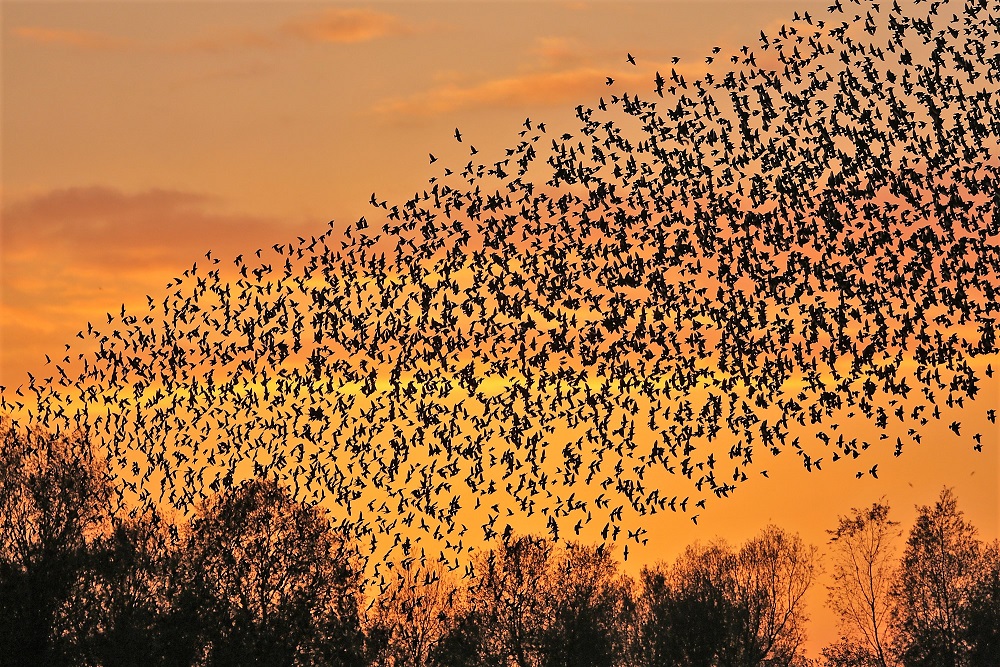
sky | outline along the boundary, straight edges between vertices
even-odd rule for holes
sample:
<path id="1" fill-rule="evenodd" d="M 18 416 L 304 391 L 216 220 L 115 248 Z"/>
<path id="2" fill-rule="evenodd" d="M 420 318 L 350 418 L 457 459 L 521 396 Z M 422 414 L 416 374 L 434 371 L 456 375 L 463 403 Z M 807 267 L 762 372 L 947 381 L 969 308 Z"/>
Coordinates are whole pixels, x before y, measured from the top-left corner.
<path id="1" fill-rule="evenodd" d="M 821 12 L 826 2 L 732 0 L 643 2 L 527 1 L 319 3 L 222 1 L 208 2 L 2 2 L 2 126 L 0 130 L 0 385 L 18 386 L 28 372 L 43 373 L 47 355 L 55 358 L 86 324 L 122 307 L 137 308 L 208 251 L 223 259 L 324 230 L 328 220 L 351 221 L 366 213 L 370 196 L 400 202 L 424 187 L 439 165 L 430 165 L 430 153 L 446 164 L 464 164 L 468 143 L 488 156 L 515 142 L 526 118 L 573 130 L 575 105 L 607 95 L 606 77 L 652 88 L 652 72 L 672 66 L 696 74 L 715 45 L 729 53 L 788 20 L 793 11 Z M 984 451 L 977 454 L 942 426 L 901 457 L 878 456 L 879 478 L 855 479 L 853 468 L 807 474 L 793 457 L 773 461 L 769 479 L 756 479 L 730 501 L 714 504 L 695 527 L 686 517 L 665 517 L 628 567 L 676 556 L 688 542 L 720 536 L 739 544 L 771 521 L 821 546 L 840 515 L 885 497 L 904 526 L 911 524 L 915 505 L 932 503 L 943 486 L 954 487 L 961 507 L 987 540 L 998 536 L 1000 462 L 996 430 L 984 431 Z M 810 603 L 815 622 L 810 629 L 815 647 L 836 636 L 819 588 Z M 980 404 L 1000 404 L 1000 385 L 996 377 L 983 387 Z M 454 128 L 461 128 L 466 145 L 453 141 Z"/>

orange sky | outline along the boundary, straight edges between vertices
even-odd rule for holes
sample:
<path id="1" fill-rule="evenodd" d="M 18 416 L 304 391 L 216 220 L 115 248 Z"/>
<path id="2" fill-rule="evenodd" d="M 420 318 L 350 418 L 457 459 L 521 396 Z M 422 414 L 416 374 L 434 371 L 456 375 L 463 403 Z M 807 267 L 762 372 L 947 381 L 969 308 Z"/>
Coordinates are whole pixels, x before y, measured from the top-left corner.
<path id="1" fill-rule="evenodd" d="M 2 263 L 0 269 L 0 384 L 16 386 L 69 343 L 80 329 L 125 305 L 136 307 L 209 250 L 224 258 L 324 230 L 327 220 L 352 221 L 367 211 L 370 193 L 398 202 L 424 186 L 441 164 L 464 164 L 467 149 L 451 138 L 456 126 L 485 155 L 512 144 L 525 118 L 574 131 L 573 108 L 607 94 L 605 75 L 640 86 L 675 55 L 694 73 L 716 44 L 729 53 L 799 10 L 820 13 L 827 2 L 700 1 L 694 2 L 441 2 L 361 3 L 231 2 L 4 2 L 2 28 Z M 650 548 L 638 552 L 628 565 L 673 557 L 690 541 L 721 535 L 739 543 L 772 521 L 820 545 L 839 515 L 885 495 L 905 527 L 912 521 L 914 505 L 932 503 L 943 485 L 955 487 L 961 506 L 989 540 L 999 535 L 997 430 L 985 423 L 983 454 L 954 439 L 944 425 L 899 459 L 876 455 L 880 479 L 854 479 L 855 468 L 832 468 L 808 475 L 791 455 L 769 462 L 770 477 L 743 485 L 732 501 L 712 504 L 696 527 L 684 516 L 668 515 L 650 527 Z M 812 600 L 812 646 L 819 646 L 834 633 L 820 591 Z M 1000 404 L 1000 381 L 984 385 L 976 412 Z M 625 64 L 625 53 L 636 55 L 637 69 Z M 429 151 L 442 160 L 429 166 Z"/>

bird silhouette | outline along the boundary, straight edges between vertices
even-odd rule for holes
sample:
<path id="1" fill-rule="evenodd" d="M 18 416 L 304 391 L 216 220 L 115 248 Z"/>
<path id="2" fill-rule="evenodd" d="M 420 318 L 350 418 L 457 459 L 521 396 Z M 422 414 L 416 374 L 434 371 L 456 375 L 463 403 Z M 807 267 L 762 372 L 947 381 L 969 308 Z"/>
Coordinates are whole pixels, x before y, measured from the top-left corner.
<path id="1" fill-rule="evenodd" d="M 415 557 L 421 541 L 435 541 L 449 570 L 470 552 L 466 525 L 481 525 L 484 539 L 509 539 L 518 520 L 534 516 L 553 538 L 594 533 L 611 542 L 626 534 L 638 544 L 649 515 L 698 507 L 692 522 L 747 483 L 772 483 L 760 462 L 784 453 L 815 474 L 874 449 L 901 453 L 941 420 L 961 439 L 961 419 L 981 390 L 978 358 L 996 354 L 998 154 L 996 7 L 972 2 L 942 25 L 945 0 L 847 17 L 838 1 L 825 18 L 803 14 L 713 64 L 703 77 L 665 65 L 644 88 L 576 105 L 575 127 L 547 132 L 545 122 L 530 121 L 496 156 L 470 146 L 471 160 L 443 167 L 404 202 L 370 197 L 371 212 L 355 222 L 220 261 L 209 252 L 133 313 L 124 308 L 97 316 L 74 341 L 9 395 L 0 387 L 0 406 L 30 424 L 83 433 L 106 450 L 125 503 L 175 506 L 180 512 L 252 475 L 288 480 L 302 500 L 334 507 L 344 530 L 369 542 L 376 561 Z"/>

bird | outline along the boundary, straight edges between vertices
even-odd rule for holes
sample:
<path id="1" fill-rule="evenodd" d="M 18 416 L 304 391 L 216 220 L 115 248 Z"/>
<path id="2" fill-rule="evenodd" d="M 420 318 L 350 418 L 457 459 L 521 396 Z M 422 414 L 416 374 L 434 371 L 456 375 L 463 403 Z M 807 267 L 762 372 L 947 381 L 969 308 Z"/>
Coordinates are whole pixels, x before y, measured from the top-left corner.
<path id="1" fill-rule="evenodd" d="M 584 535 L 589 521 L 605 522 L 602 540 L 635 539 L 655 511 L 686 512 L 692 496 L 699 514 L 725 510 L 769 456 L 795 457 L 812 474 L 829 474 L 820 463 L 861 459 L 855 477 L 879 477 L 869 458 L 885 439 L 899 457 L 941 423 L 980 451 L 991 444 L 964 415 L 981 399 L 982 356 L 995 354 L 996 259 L 990 245 L 998 185 L 990 173 L 1000 112 L 990 101 L 994 26 L 985 12 L 957 15 L 957 36 L 922 2 L 894 11 L 890 28 L 807 17 L 715 60 L 722 47 L 711 47 L 712 74 L 655 73 L 653 91 L 619 92 L 566 108 L 575 125 L 553 132 L 529 117 L 492 160 L 442 160 L 442 171 L 392 201 L 371 195 L 367 215 L 342 228 L 329 223 L 217 264 L 221 252 L 169 275 L 169 287 L 149 294 L 139 310 L 101 310 L 70 340 L 81 349 L 58 348 L 10 394 L 0 394 L 5 409 L 30 410 L 32 424 L 68 432 L 82 428 L 110 455 L 114 483 L 137 485 L 150 507 L 161 503 L 189 515 L 203 496 L 230 490 L 252 475 L 281 479 L 302 499 L 321 504 L 367 542 L 375 561 L 414 558 L 420 544 L 437 543 L 447 568 L 458 569 L 478 524 L 485 542 L 511 540 L 519 520 L 539 514 L 549 540 Z"/>

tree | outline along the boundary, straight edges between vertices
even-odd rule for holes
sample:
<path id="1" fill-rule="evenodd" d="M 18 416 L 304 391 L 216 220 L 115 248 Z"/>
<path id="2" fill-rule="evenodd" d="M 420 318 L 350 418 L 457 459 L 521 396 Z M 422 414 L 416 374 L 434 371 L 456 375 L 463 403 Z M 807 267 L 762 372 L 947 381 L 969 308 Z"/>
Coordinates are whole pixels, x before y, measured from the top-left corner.
<path id="1" fill-rule="evenodd" d="M 479 610 L 472 606 L 465 606 L 457 613 L 441 638 L 431 649 L 428 664 L 438 667 L 479 667 L 503 664 L 498 657 L 483 659 L 487 624 Z"/>
<path id="2" fill-rule="evenodd" d="M 495 665 L 515 664 L 519 667 L 595 667 L 616 664 L 625 652 L 621 619 L 627 605 L 627 581 L 618 574 L 616 563 L 603 547 L 583 546 L 573 543 L 559 549 L 546 539 L 532 536 L 510 538 L 487 553 L 477 564 L 475 581 L 469 591 L 469 606 L 443 644 L 462 664 Z"/>
<path id="3" fill-rule="evenodd" d="M 737 555 L 735 576 L 737 603 L 743 606 L 748 614 L 747 623 L 739 642 L 740 654 L 735 664 L 744 665 L 762 665 L 786 667 L 801 659 L 801 646 L 805 639 L 804 625 L 808 618 L 805 613 L 804 598 L 814 579 L 816 572 L 816 548 L 805 544 L 798 535 L 794 535 L 774 526 L 769 526 L 743 546 Z"/>
<path id="4" fill-rule="evenodd" d="M 896 556 L 895 541 L 899 536 L 898 523 L 889 519 L 890 507 L 883 502 L 876 502 L 869 508 L 861 509 L 853 508 L 848 516 L 838 517 L 838 526 L 830 532 L 830 552 L 832 584 L 828 591 L 829 606 L 839 615 L 844 644 L 854 646 L 850 649 L 843 646 L 836 650 L 839 655 L 851 655 L 841 661 L 858 662 L 875 667 L 888 667 L 896 662 L 889 649 L 894 643 L 892 631 L 892 601 L 891 590 L 896 571 Z"/>
<path id="5" fill-rule="evenodd" d="M 88 439 L 82 434 L 63 435 L 19 428 L 9 421 L 0 423 L 0 655 L 13 664 L 54 665 L 74 662 L 55 632 L 60 611 L 70 598 L 80 573 L 87 563 L 89 543 L 105 528 L 110 491 L 105 462 L 97 457 Z"/>
<path id="6" fill-rule="evenodd" d="M 900 647 L 903 663 L 917 667 L 957 667 L 969 664 L 969 649 L 966 639 L 972 608 L 972 597 L 977 581 L 977 568 L 980 562 L 980 545 L 975 527 L 966 521 L 951 490 L 945 487 L 934 506 L 920 506 L 915 524 L 910 532 L 902 559 L 900 573 L 892 592 L 896 602 Z"/>
<path id="7" fill-rule="evenodd" d="M 630 581 L 619 574 L 617 565 L 609 549 L 570 542 L 556 552 L 547 574 L 548 586 L 551 592 L 553 615 L 544 635 L 545 647 L 542 664 L 548 667 L 594 667 L 615 665 L 626 652 L 624 622 L 630 611 Z"/>
<path id="8" fill-rule="evenodd" d="M 842 637 L 837 641 L 824 647 L 821 652 L 822 662 L 823 667 L 875 667 L 875 658 L 870 648 L 858 641 L 856 637 Z"/>
<path id="9" fill-rule="evenodd" d="M 176 585 L 177 567 L 176 553 L 170 546 L 176 529 L 153 510 L 135 517 L 115 521 L 112 530 L 94 541 L 87 566 L 81 572 L 69 601 L 61 610 L 58 628 L 60 633 L 73 648 L 72 653 L 81 664 L 97 664 L 106 666 L 191 665 L 196 661 L 198 647 L 185 639 L 185 633 L 175 634 L 175 629 L 189 627 L 190 623 L 181 619 L 170 603 L 172 587 Z"/>
<path id="10" fill-rule="evenodd" d="M 291 664 L 362 665 L 364 646 L 358 604 L 360 570 L 355 552 L 334 532 L 324 512 L 295 501 L 275 480 L 255 479 L 213 498 L 194 521 L 181 557 L 182 578 L 174 603 L 182 616 L 198 622 L 188 628 L 188 636 L 197 639 L 208 665 Z"/>
<path id="11" fill-rule="evenodd" d="M 814 578 L 816 569 L 816 549 L 805 544 L 798 538 L 770 525 L 736 552 L 723 541 L 704 547 L 696 545 L 687 549 L 669 569 L 661 567 L 646 570 L 643 575 L 638 607 L 640 652 L 648 664 L 677 664 L 695 667 L 741 667 L 747 665 L 789 666 L 801 662 L 805 620 L 804 597 Z"/>
<path id="12" fill-rule="evenodd" d="M 718 664 L 728 664 L 736 658 L 731 655 L 735 638 L 747 620 L 747 615 L 736 599 L 732 576 L 735 568 L 735 554 L 726 542 L 716 542 L 707 546 L 696 544 L 688 547 L 670 568 L 662 565 L 644 569 L 640 577 L 640 588 L 636 602 L 638 618 L 637 657 L 645 665 L 677 664 L 689 667 L 711 667 Z"/>
<path id="13" fill-rule="evenodd" d="M 978 570 L 979 574 L 970 595 L 969 624 L 966 633 L 966 639 L 969 649 L 969 665 L 989 665 L 991 660 L 995 661 L 1000 654 L 1000 542 L 994 540 L 983 552 Z"/>
<path id="14" fill-rule="evenodd" d="M 520 536 L 506 540 L 497 548 L 491 549 L 477 565 L 477 579 L 470 592 L 474 616 L 483 624 L 482 647 L 487 658 L 500 664 L 506 664 L 508 657 L 518 667 L 534 667 L 540 663 L 540 654 L 544 645 L 544 629 L 551 614 L 551 604 L 544 576 L 553 550 L 553 543 L 543 538 L 532 536 Z"/>
<path id="15" fill-rule="evenodd" d="M 438 564 L 425 569 L 411 565 L 400 569 L 394 586 L 375 602 L 371 632 L 384 638 L 384 645 L 374 663 L 403 667 L 422 667 L 432 664 L 435 656 L 440 654 L 439 646 L 455 625 L 464 607 L 464 592 L 452 574 Z"/>

